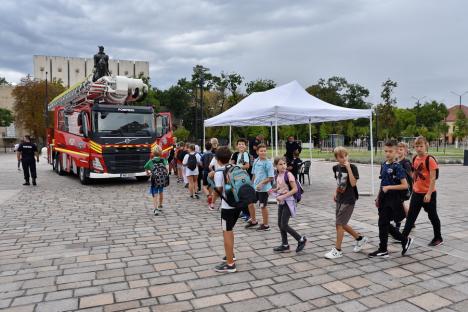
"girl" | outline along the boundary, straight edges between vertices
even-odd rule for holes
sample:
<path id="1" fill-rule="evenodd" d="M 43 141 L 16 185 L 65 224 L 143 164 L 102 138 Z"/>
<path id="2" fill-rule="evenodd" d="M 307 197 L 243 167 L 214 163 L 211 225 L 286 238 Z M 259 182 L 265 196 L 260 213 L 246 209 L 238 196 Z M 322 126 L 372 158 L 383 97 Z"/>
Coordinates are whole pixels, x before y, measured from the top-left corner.
<path id="1" fill-rule="evenodd" d="M 191 198 L 199 199 L 199 195 L 196 194 L 197 188 L 197 181 L 199 173 L 199 169 L 198 168 L 201 164 L 201 158 L 199 154 L 195 152 L 195 145 L 191 143 L 188 147 L 188 154 L 184 158 L 182 163 L 185 169 L 185 174 L 188 181 L 188 187 Z"/>
<path id="2" fill-rule="evenodd" d="M 288 224 L 290 217 L 295 217 L 296 213 L 296 203 L 293 195 L 298 191 L 296 181 L 292 173 L 287 170 L 287 163 L 285 157 L 276 157 L 274 160 L 274 165 L 277 171 L 276 182 L 276 188 L 272 190 L 275 193 L 278 204 L 278 224 L 282 239 L 282 245 L 274 248 L 274 252 L 289 252 L 290 248 L 287 236 L 288 233 L 298 241 L 296 252 L 299 252 L 303 250 L 307 241 L 306 237 L 300 235 L 293 229 Z"/>

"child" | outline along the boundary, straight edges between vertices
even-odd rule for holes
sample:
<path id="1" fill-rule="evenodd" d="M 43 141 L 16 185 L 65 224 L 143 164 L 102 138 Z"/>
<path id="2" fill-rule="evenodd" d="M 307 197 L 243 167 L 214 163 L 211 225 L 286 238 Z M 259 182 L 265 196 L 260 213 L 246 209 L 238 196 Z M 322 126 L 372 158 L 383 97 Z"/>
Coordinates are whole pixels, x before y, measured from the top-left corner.
<path id="1" fill-rule="evenodd" d="M 353 229 L 348 223 L 352 215 L 358 195 L 357 187 L 356 186 L 359 175 L 357 167 L 348 161 L 348 151 L 343 147 L 339 146 L 334 149 L 335 158 L 339 163 L 333 167 L 334 176 L 337 183 L 337 188 L 334 196 L 334 200 L 336 203 L 336 245 L 331 251 L 325 254 L 325 258 L 334 259 L 342 257 L 343 253 L 341 247 L 345 231 L 351 235 L 352 235 L 355 240 L 354 252 L 359 252 L 367 242 L 368 238 L 362 236 Z"/>
<path id="2" fill-rule="evenodd" d="M 187 167 L 183 166 L 182 174 L 183 178 L 184 187 L 187 188 L 189 187 L 189 182 L 186 173 L 186 168 Z M 191 144 L 186 142 L 183 148 L 184 151 L 183 152 L 184 157 L 189 154 L 189 148 Z M 182 162 L 183 164 L 183 159 Z"/>
<path id="3" fill-rule="evenodd" d="M 408 185 L 406 179 L 406 174 L 399 163 L 395 162 L 397 150 L 397 143 L 393 140 L 385 142 L 384 150 L 386 161 L 382 164 L 381 171 L 381 181 L 380 190 L 376 202 L 378 209 L 379 217 L 378 221 L 380 242 L 378 250 L 367 255 L 370 258 L 376 257 L 387 258 L 389 257 L 387 248 L 389 231 L 393 237 L 402 242 L 402 255 L 404 255 L 411 246 L 413 239 L 409 237 L 405 238 L 390 222 L 400 217 L 401 211 L 401 191 L 407 189 Z"/>
<path id="4" fill-rule="evenodd" d="M 398 143 L 397 160 L 405 171 L 407 181 L 409 186 L 408 188 L 409 192 L 406 196 L 402 197 L 402 207 L 405 213 L 404 214 L 405 218 L 408 214 L 408 210 L 409 208 L 405 201 L 410 198 L 412 192 L 413 178 L 412 180 L 413 171 L 411 161 L 406 158 L 408 154 L 408 144 L 404 142 Z M 401 225 L 401 221 L 396 220 L 396 228 L 399 229 Z"/>
<path id="5" fill-rule="evenodd" d="M 265 144 L 259 144 L 257 147 L 258 158 L 254 161 L 252 173 L 253 173 L 254 188 L 255 188 L 257 196 L 257 200 L 259 201 L 262 213 L 263 223 L 257 229 L 257 231 L 269 231 L 270 227 L 268 223 L 268 212 L 267 208 L 268 200 L 268 192 L 272 188 L 271 183 L 274 177 L 274 170 L 273 165 L 270 160 L 267 159 L 267 149 Z M 252 205 L 248 207 L 252 220 L 255 220 L 255 209 L 250 209 Z M 252 224 L 249 226 L 254 226 L 253 221 L 248 224 Z"/>
<path id="6" fill-rule="evenodd" d="M 148 176 L 153 174 L 153 169 L 157 166 L 163 165 L 166 170 L 166 175 L 169 170 L 168 165 L 168 160 L 162 157 L 162 150 L 159 145 L 155 145 L 153 149 L 153 153 L 154 157 L 147 162 L 144 167 L 145 170 Z M 156 182 L 153 176 L 151 182 L 150 190 L 149 191 L 153 198 L 154 207 L 153 213 L 156 217 L 161 212 L 163 201 L 163 196 L 164 186 L 160 185 L 156 185 L 157 180 Z M 167 178 L 163 176 L 164 180 Z"/>
<path id="7" fill-rule="evenodd" d="M 210 210 L 214 210 L 213 199 L 211 192 L 212 192 L 211 188 L 209 188 L 208 177 L 208 175 L 210 171 L 210 164 L 213 159 L 214 159 L 214 155 L 212 151 L 212 145 L 209 141 L 205 145 L 205 152 L 203 153 L 201 161 L 202 161 L 203 181 L 203 190 L 205 194 L 207 197 L 208 207 Z"/>
<path id="8" fill-rule="evenodd" d="M 175 165 L 175 155 L 176 145 L 173 145 L 169 153 L 168 161 L 169 165 L 169 174 L 170 176 L 171 172 L 175 175 L 176 175 L 176 170 L 177 170 Z"/>
<path id="9" fill-rule="evenodd" d="M 183 161 L 183 165 L 185 168 L 185 174 L 187 178 L 188 182 L 188 187 L 190 196 L 193 200 L 193 198 L 199 199 L 199 195 L 196 194 L 197 188 L 197 181 L 199 173 L 198 165 L 201 165 L 201 156 L 195 152 L 195 145 L 191 143 L 188 147 L 188 154 L 186 154 Z"/>
<path id="10" fill-rule="evenodd" d="M 247 139 L 239 138 L 236 143 L 238 152 L 233 153 L 230 162 L 231 164 L 240 166 L 240 167 L 248 172 L 250 172 L 250 156 L 248 152 L 246 151 L 247 149 L 248 143 Z M 241 217 L 246 221 L 250 220 L 250 215 L 247 213 L 242 212 Z M 248 227 L 256 225 L 259 223 L 254 219 L 247 225 Z M 252 203 L 252 207 L 254 208 L 254 206 Z"/>
<path id="11" fill-rule="evenodd" d="M 411 199 L 406 223 L 403 232 L 404 237 L 408 236 L 416 220 L 422 207 L 428 214 L 429 219 L 433 227 L 434 236 L 429 245 L 434 247 L 441 245 L 443 241 L 441 233 L 441 224 L 437 212 L 436 206 L 437 192 L 436 193 L 435 183 L 437 176 L 438 165 L 434 157 L 428 154 L 427 150 L 429 145 L 427 141 L 424 137 L 420 136 L 415 140 L 414 144 L 416 155 L 413 160 L 413 166 L 414 170 L 413 177 L 414 182 L 413 187 L 413 193 Z"/>
<path id="12" fill-rule="evenodd" d="M 297 149 L 293 153 L 293 158 L 288 164 L 288 169 L 293 175 L 296 180 L 298 179 L 298 176 L 300 168 L 302 165 L 302 161 L 299 157 L 300 153 Z"/>
<path id="13" fill-rule="evenodd" d="M 220 272 L 226 272 L 231 273 L 236 272 L 236 265 L 234 261 L 234 237 L 233 228 L 236 223 L 240 213 L 239 209 L 229 206 L 225 200 L 226 196 L 224 189 L 225 180 L 224 173 L 224 169 L 231 159 L 231 152 L 228 147 L 223 146 L 216 149 L 216 159 L 218 164 L 218 168 L 215 173 L 214 178 L 215 186 L 218 193 L 223 195 L 221 201 L 221 224 L 223 232 L 225 255 L 225 260 L 219 265 L 215 267 L 215 271 Z"/>
<path id="14" fill-rule="evenodd" d="M 276 157 L 274 161 L 274 165 L 277 171 L 276 182 L 276 187 L 273 191 L 278 195 L 276 199 L 278 203 L 278 226 L 280 230 L 282 240 L 282 244 L 280 246 L 273 248 L 274 252 L 290 252 L 290 247 L 288 241 L 287 234 L 289 234 L 297 240 L 298 244 L 296 249 L 296 253 L 303 250 L 307 241 L 306 237 L 300 235 L 292 228 L 288 225 L 290 217 L 295 217 L 296 211 L 296 202 L 293 195 L 298 191 L 296 181 L 292 173 L 287 171 L 286 158 L 284 157 Z M 287 182 L 285 178 L 287 174 Z"/>
<path id="15" fill-rule="evenodd" d="M 176 156 L 177 168 L 177 174 L 178 176 L 177 183 L 181 183 L 183 181 L 184 177 L 184 166 L 183 168 L 182 162 L 184 158 L 186 153 L 184 149 L 184 143 L 182 142 L 181 141 L 178 145 Z"/>

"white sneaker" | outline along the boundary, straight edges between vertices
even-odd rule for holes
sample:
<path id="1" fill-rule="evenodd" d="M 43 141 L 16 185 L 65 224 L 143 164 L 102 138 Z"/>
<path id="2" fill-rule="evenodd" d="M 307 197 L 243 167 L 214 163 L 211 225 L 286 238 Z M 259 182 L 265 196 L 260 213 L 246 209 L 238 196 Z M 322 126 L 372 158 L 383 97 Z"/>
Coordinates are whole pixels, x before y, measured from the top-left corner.
<path id="1" fill-rule="evenodd" d="M 364 236 L 360 241 L 356 240 L 355 246 L 354 248 L 354 252 L 358 252 L 361 251 L 361 250 L 368 241 L 368 238 Z"/>
<path id="2" fill-rule="evenodd" d="M 325 258 L 330 259 L 334 259 L 342 257 L 343 255 L 342 251 L 338 251 L 334 246 L 331 251 L 326 254 L 325 253 Z"/>

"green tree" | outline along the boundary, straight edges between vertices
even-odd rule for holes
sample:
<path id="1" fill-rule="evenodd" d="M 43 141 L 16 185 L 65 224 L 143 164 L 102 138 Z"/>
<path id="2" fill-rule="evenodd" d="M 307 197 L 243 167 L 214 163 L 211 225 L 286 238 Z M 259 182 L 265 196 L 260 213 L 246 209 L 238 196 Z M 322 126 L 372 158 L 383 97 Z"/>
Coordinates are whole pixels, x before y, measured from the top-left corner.
<path id="1" fill-rule="evenodd" d="M 228 84 L 227 85 L 228 90 L 231 92 L 230 102 L 231 106 L 236 104 L 240 101 L 242 97 L 240 95 L 238 91 L 239 86 L 242 84 L 244 78 L 239 74 L 235 73 L 230 73 L 227 77 Z"/>
<path id="2" fill-rule="evenodd" d="M 416 130 L 416 116 L 414 112 L 412 110 L 408 109 L 399 108 L 395 108 L 394 110 L 395 118 L 395 123 L 394 132 L 398 136 L 402 135 L 405 136 L 414 136 L 416 132 L 411 133 L 407 132 L 411 130 Z M 403 132 L 405 132 L 405 135 L 403 135 Z"/>
<path id="3" fill-rule="evenodd" d="M 6 79 L 5 77 L 0 77 L 0 86 L 11 85 Z"/>
<path id="4" fill-rule="evenodd" d="M 249 82 L 245 84 L 246 88 L 246 93 L 249 95 L 255 92 L 261 92 L 269 90 L 275 88 L 277 84 L 273 80 L 267 79 L 258 79 Z"/>
<path id="5" fill-rule="evenodd" d="M 2 108 L 0 108 L 0 127 L 6 127 L 10 126 L 14 119 L 13 116 L 12 112 L 8 109 Z"/>
<path id="6" fill-rule="evenodd" d="M 436 101 L 430 101 L 432 102 L 427 102 L 422 105 L 418 103 L 412 110 L 416 117 L 416 124 L 418 127 L 423 126 L 430 128 L 434 127 L 442 120 L 448 115 L 448 111 L 444 103 L 440 103 Z"/>
<path id="7" fill-rule="evenodd" d="M 463 111 L 464 110 L 458 109 L 457 113 L 456 114 L 456 120 L 454 125 L 454 129 L 453 133 L 454 137 L 458 139 L 458 141 L 462 141 L 467 135 L 468 137 L 468 120 Z"/>
<path id="8" fill-rule="evenodd" d="M 177 118 L 182 118 L 186 112 L 191 103 L 192 99 L 191 95 L 184 88 L 179 85 L 175 85 L 164 91 L 159 91 L 157 96 L 162 106 L 168 109 Z"/>
<path id="9" fill-rule="evenodd" d="M 188 130 L 183 127 L 178 127 L 177 130 L 175 130 L 173 134 L 177 139 L 177 141 L 187 141 L 188 137 L 189 139 L 190 134 L 189 130 Z"/>
<path id="10" fill-rule="evenodd" d="M 396 98 L 393 97 L 394 88 L 398 87 L 397 82 L 387 79 L 382 85 L 383 88 L 381 93 L 381 97 L 383 102 L 376 107 L 377 118 L 379 129 L 378 127 L 377 138 L 380 139 L 388 139 L 393 133 L 394 128 L 396 121 L 394 109 L 396 104 Z"/>
<path id="11" fill-rule="evenodd" d="M 319 130 L 319 135 L 321 140 L 326 140 L 331 133 L 332 130 L 331 125 L 330 123 L 325 122 L 321 124 Z"/>

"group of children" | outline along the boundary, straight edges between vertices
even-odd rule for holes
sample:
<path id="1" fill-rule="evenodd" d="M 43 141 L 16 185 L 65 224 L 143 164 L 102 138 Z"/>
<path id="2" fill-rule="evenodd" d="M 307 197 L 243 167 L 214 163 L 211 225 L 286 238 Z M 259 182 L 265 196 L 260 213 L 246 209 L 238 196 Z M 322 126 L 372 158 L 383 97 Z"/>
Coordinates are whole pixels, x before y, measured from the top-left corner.
<path id="1" fill-rule="evenodd" d="M 283 157 L 276 157 L 272 163 L 267 157 L 267 147 L 263 144 L 257 145 L 256 152 L 258 158 L 254 159 L 247 151 L 248 141 L 244 139 L 236 140 L 237 151 L 233 153 L 228 147 L 223 146 L 219 147 L 216 138 L 205 144 L 204 154 L 199 153 L 193 144 L 184 145 L 183 149 L 178 150 L 172 158 L 177 162 L 178 179 L 187 179 L 190 198 L 199 198 L 200 187 L 197 188 L 197 181 L 203 181 L 203 191 L 206 195 L 209 209 L 213 211 L 217 198 L 221 198 L 220 211 L 224 240 L 225 256 L 222 263 L 214 269 L 219 272 L 236 272 L 233 229 L 242 213 L 245 217 L 245 228 L 250 229 L 256 227 L 257 231 L 270 231 L 268 201 L 270 196 L 275 197 L 278 207 L 278 225 L 281 236 L 281 244 L 273 249 L 274 252 L 290 252 L 288 233 L 297 241 L 296 253 L 302 251 L 308 239 L 294 230 L 289 224 L 290 217 L 295 217 L 297 209 L 297 192 L 302 192 L 302 186 L 297 181 L 298 169 L 294 167 L 301 164 L 298 153 L 294 153 L 294 158 L 288 160 Z M 369 258 L 377 257 L 388 258 L 387 246 L 389 234 L 402 244 L 402 256 L 410 249 L 414 240 L 409 235 L 419 213 L 422 207 L 427 212 L 434 229 L 434 237 L 428 245 L 437 246 L 443 243 L 436 207 L 436 196 L 435 181 L 438 177 L 438 166 L 435 158 L 427 153 L 428 143 L 424 137 L 418 137 L 413 144 L 417 155 L 410 162 L 406 157 L 408 153 L 408 145 L 391 140 L 384 144 L 385 159 L 380 171 L 381 182 L 378 196 L 375 201 L 379 216 L 378 224 L 380 241 L 378 250 L 368 254 Z M 359 173 L 357 167 L 349 162 L 347 149 L 338 146 L 333 152 L 338 163 L 332 168 L 337 185 L 333 198 L 336 205 L 336 242 L 331 251 L 325 254 L 325 258 L 335 259 L 343 256 L 342 243 L 345 231 L 355 239 L 354 252 L 360 252 L 369 239 L 353 229 L 349 224 L 358 196 L 357 183 Z M 231 166 L 237 166 L 249 173 L 251 180 L 251 186 L 255 191 L 256 198 L 240 208 L 229 204 L 226 198 L 231 190 L 227 187 L 229 183 L 226 173 Z M 154 164 L 160 164 L 170 170 L 167 161 L 161 157 L 161 150 L 157 145 L 153 152 L 155 157 L 146 164 L 145 168 L 150 176 L 154 173 Z M 161 213 L 163 198 L 163 188 L 152 185 L 150 191 L 154 199 L 154 214 Z M 262 223 L 257 221 L 256 213 L 257 202 L 262 213 Z M 406 217 L 404 229 L 400 232 L 400 223 Z M 404 202 L 410 198 L 409 208 Z"/>

